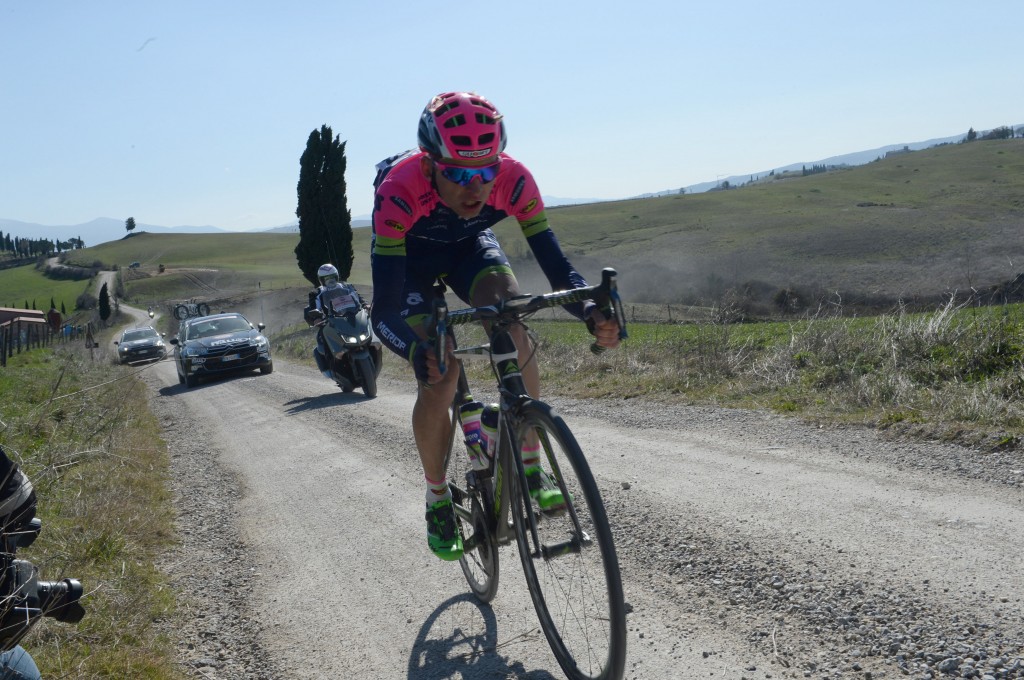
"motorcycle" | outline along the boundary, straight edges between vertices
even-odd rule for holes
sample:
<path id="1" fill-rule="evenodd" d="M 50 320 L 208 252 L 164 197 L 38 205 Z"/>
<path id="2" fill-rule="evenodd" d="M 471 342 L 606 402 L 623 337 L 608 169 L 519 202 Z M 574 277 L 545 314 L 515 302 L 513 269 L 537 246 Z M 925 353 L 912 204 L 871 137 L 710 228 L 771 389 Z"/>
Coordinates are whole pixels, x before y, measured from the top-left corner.
<path id="1" fill-rule="evenodd" d="M 326 350 L 325 358 L 329 363 L 328 371 L 345 394 L 361 387 L 366 397 L 373 398 L 377 393 L 377 379 L 382 367 L 383 352 L 381 343 L 371 332 L 369 313 L 365 306 L 342 314 L 325 314 L 314 309 L 307 312 L 307 316 L 318 329 L 318 347 Z"/>

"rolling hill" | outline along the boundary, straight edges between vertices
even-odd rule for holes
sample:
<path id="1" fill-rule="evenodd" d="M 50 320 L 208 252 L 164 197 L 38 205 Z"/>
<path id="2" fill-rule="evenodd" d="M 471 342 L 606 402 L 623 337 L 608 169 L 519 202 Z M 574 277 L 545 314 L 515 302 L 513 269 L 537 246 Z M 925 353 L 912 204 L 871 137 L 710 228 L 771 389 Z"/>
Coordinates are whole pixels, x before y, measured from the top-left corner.
<path id="1" fill-rule="evenodd" d="M 984 288 L 1015 278 L 1024 268 L 1024 138 L 947 145 L 893 155 L 862 166 L 805 176 L 784 175 L 732 190 L 550 208 L 549 219 L 571 261 L 591 280 L 607 264 L 619 268 L 623 294 L 633 302 L 692 304 L 720 301 L 728 290 L 766 301 L 782 290 L 796 291 L 802 298 L 828 304 L 892 304 L 896 301 L 935 300 L 950 292 Z M 192 269 L 208 285 L 223 291 L 306 286 L 294 262 L 295 234 L 142 234 L 73 253 L 72 259 L 87 265 L 97 261 L 110 265 L 141 261 L 141 276 L 155 271 L 158 262 L 176 270 Z M 516 265 L 524 290 L 547 288 L 513 220 L 506 220 L 495 229 Z M 155 277 L 132 284 L 149 297 L 186 297 L 205 293 L 190 278 Z M 353 282 L 369 285 L 368 230 L 355 229 Z"/>

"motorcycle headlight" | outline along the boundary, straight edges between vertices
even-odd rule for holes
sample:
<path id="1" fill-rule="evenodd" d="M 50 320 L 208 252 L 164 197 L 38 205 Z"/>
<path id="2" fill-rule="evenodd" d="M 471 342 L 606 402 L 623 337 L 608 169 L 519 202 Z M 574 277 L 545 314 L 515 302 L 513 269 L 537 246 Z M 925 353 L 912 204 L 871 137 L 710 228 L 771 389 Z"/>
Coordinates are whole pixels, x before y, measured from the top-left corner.
<path id="1" fill-rule="evenodd" d="M 351 337 L 347 336 L 345 338 L 345 342 L 349 344 L 355 344 L 357 341 L 355 337 Z"/>
<path id="2" fill-rule="evenodd" d="M 366 341 L 369 338 L 369 334 L 365 333 L 359 336 L 359 341 L 362 342 Z"/>

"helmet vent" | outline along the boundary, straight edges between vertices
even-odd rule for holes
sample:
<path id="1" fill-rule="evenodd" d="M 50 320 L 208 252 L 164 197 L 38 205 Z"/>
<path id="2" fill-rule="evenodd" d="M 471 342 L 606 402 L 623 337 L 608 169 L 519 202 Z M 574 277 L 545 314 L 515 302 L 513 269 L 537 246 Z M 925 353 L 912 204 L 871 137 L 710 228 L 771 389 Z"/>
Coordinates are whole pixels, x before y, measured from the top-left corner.
<path id="1" fill-rule="evenodd" d="M 468 136 L 461 135 L 451 136 L 451 142 L 457 146 L 467 147 L 472 146 L 472 139 Z"/>
<path id="2" fill-rule="evenodd" d="M 475 105 L 483 107 L 493 111 L 496 111 L 495 107 L 488 101 L 483 99 L 477 98 L 472 98 L 471 102 Z"/>
<path id="3" fill-rule="evenodd" d="M 480 145 L 484 145 L 489 144 L 493 141 L 495 137 L 494 133 L 486 133 L 479 136 L 478 142 Z"/>
<path id="4" fill-rule="evenodd" d="M 461 114 L 458 114 L 453 116 L 444 122 L 443 125 L 446 128 L 452 128 L 461 126 L 466 124 L 465 116 Z"/>
<path id="5" fill-rule="evenodd" d="M 460 102 L 456 101 L 443 104 L 432 110 L 435 116 L 440 116 L 458 107 Z"/>

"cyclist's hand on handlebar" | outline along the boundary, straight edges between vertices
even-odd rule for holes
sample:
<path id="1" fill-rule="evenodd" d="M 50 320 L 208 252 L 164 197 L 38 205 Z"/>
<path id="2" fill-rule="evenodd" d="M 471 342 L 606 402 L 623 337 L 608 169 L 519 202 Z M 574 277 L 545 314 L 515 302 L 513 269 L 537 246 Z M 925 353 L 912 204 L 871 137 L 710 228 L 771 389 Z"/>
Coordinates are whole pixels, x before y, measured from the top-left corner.
<path id="1" fill-rule="evenodd" d="M 441 373 L 433 341 L 424 340 L 418 343 L 413 358 L 413 367 L 417 380 L 428 385 L 433 385 L 441 381 L 443 374 Z M 453 339 L 449 336 L 446 344 L 445 363 L 450 368 L 455 360 Z"/>
<path id="2" fill-rule="evenodd" d="M 595 339 L 598 346 L 608 349 L 614 349 L 620 345 L 619 325 L 615 318 L 607 318 L 602 310 L 595 306 L 590 312 L 586 319 L 588 329 Z"/>

